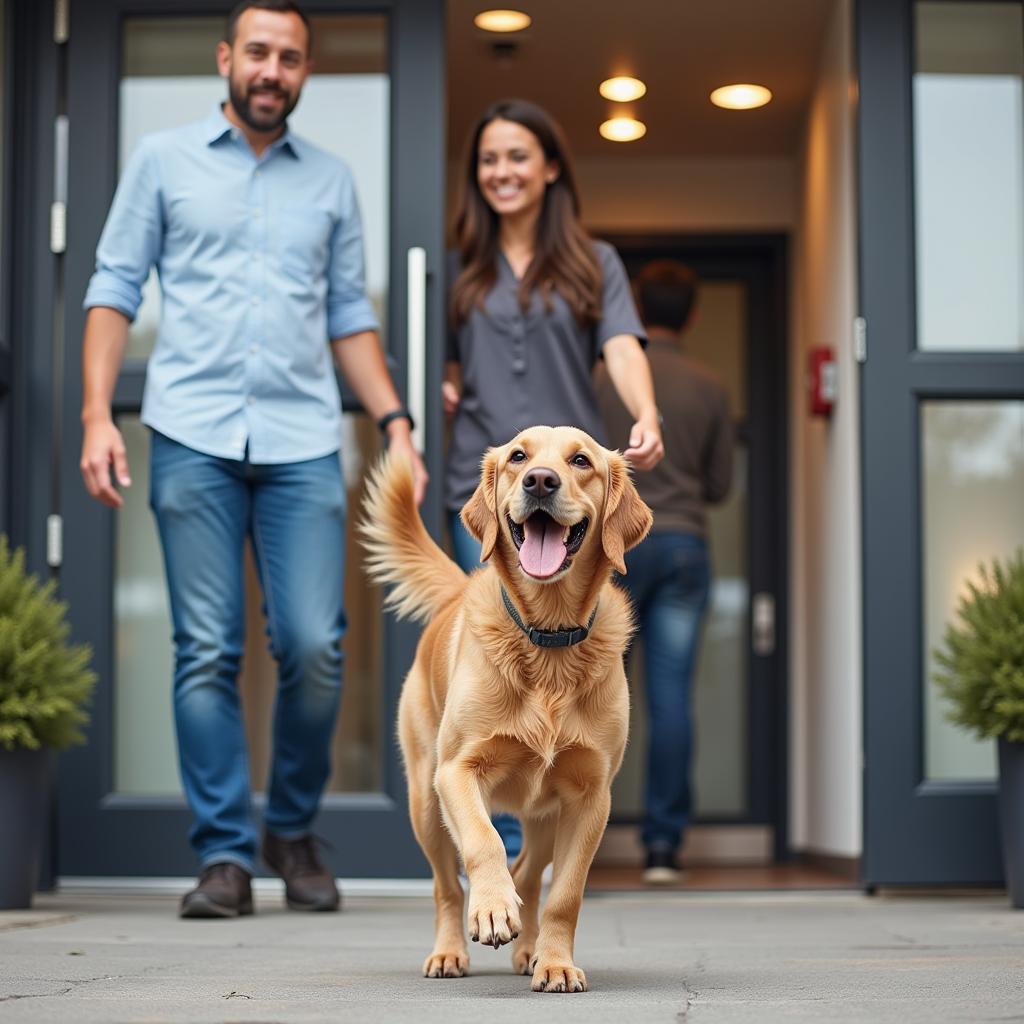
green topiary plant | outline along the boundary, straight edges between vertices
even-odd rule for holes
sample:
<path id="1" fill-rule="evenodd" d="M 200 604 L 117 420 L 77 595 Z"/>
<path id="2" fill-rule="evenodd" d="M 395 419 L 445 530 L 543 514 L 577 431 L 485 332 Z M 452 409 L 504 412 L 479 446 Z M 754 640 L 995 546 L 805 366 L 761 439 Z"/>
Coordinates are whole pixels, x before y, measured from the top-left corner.
<path id="1" fill-rule="evenodd" d="M 43 746 L 60 749 L 85 741 L 81 728 L 89 719 L 84 709 L 90 699 L 97 675 L 88 668 L 91 652 L 86 645 L 71 646 L 67 642 L 69 627 L 65 620 L 66 605 L 54 598 L 55 583 L 42 584 L 24 571 L 24 553 L 19 549 L 11 554 L 6 536 L 0 534 L 0 747 L 10 751 L 20 748 L 37 749 Z"/>
<path id="2" fill-rule="evenodd" d="M 975 731 L 981 738 L 1002 737 L 1011 742 L 1024 743 L 1024 548 L 1004 564 L 994 560 L 990 569 L 981 565 L 981 585 L 968 584 L 968 594 L 961 598 L 957 610 L 958 624 L 950 623 L 945 632 L 943 648 L 934 653 L 942 670 L 934 674 L 935 681 L 952 704 L 948 719 Z"/>

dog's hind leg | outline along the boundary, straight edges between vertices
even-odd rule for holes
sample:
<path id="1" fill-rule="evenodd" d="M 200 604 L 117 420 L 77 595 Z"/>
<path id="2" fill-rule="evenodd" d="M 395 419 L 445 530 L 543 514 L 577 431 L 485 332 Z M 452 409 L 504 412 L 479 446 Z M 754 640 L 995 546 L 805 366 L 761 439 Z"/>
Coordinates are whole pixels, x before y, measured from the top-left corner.
<path id="1" fill-rule="evenodd" d="M 469 965 L 464 926 L 464 892 L 458 876 L 458 855 L 453 841 L 442 821 L 438 798 L 433 786 L 432 755 L 423 750 L 414 734 L 410 720 L 400 712 L 399 727 L 407 773 L 410 816 L 414 833 L 432 869 L 435 907 L 435 940 L 433 950 L 424 963 L 423 974 L 431 978 L 450 978 L 466 976 Z"/>
<path id="2" fill-rule="evenodd" d="M 532 974 L 532 964 L 539 927 L 539 904 L 543 871 L 552 860 L 557 817 L 553 815 L 548 817 L 523 820 L 524 845 L 512 868 L 512 874 L 516 889 L 523 901 L 520 934 L 514 942 L 512 956 L 513 969 L 516 973 L 528 975 Z"/>

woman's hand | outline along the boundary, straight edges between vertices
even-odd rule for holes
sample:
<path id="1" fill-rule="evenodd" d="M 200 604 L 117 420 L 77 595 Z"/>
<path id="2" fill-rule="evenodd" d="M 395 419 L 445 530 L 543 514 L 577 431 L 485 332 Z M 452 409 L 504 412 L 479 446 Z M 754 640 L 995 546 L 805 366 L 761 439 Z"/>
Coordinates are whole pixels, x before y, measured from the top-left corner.
<path id="1" fill-rule="evenodd" d="M 460 396 L 458 388 L 455 383 L 449 380 L 444 380 L 441 387 L 443 407 L 445 415 L 449 417 L 453 416 L 458 408 L 460 400 Z"/>
<path id="2" fill-rule="evenodd" d="M 630 431 L 629 446 L 623 454 L 640 470 L 653 469 L 664 455 L 659 416 L 655 400 L 655 392 L 649 362 L 637 338 L 631 335 L 618 335 L 605 342 L 602 352 L 608 374 L 616 390 L 626 407 L 637 418 Z"/>
<path id="3" fill-rule="evenodd" d="M 623 454 L 629 460 L 640 470 L 650 470 L 659 463 L 665 453 L 659 425 L 656 416 L 642 418 L 634 424 L 630 431 L 629 446 Z"/>

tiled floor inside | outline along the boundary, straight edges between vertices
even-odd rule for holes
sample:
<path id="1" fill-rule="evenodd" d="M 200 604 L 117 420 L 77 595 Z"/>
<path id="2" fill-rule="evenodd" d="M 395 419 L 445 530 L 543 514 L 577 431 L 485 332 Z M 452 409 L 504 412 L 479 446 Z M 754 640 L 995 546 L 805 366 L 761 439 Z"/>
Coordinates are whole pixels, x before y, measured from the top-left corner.
<path id="1" fill-rule="evenodd" d="M 693 866 L 686 868 L 678 885 L 653 887 L 644 883 L 642 867 L 596 867 L 591 870 L 587 887 L 593 891 L 648 891 L 655 888 L 684 891 L 732 891 L 844 889 L 855 890 L 861 888 L 855 881 L 817 867 L 800 864 L 782 864 L 762 866 Z"/>

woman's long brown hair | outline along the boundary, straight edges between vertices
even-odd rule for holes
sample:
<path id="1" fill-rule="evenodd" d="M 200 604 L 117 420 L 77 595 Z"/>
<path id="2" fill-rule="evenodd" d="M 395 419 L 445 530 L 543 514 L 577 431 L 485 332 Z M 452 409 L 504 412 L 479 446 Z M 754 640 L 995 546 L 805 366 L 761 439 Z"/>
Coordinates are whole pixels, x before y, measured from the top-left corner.
<path id="1" fill-rule="evenodd" d="M 456 325 L 465 322 L 473 306 L 481 306 L 496 282 L 499 238 L 499 217 L 482 196 L 477 179 L 480 137 L 488 124 L 497 119 L 519 124 L 536 136 L 547 162 L 554 162 L 560 171 L 556 180 L 547 185 L 538 222 L 533 258 L 519 286 L 519 303 L 525 311 L 533 291 L 539 289 L 550 311 L 552 288 L 569 304 L 581 326 L 596 323 L 601 315 L 602 272 L 592 242 L 579 221 L 580 204 L 567 143 L 559 124 L 541 108 L 525 100 L 511 99 L 496 102 L 482 116 L 469 138 L 452 232 L 453 245 L 460 251 L 462 268 L 451 290 L 451 318 Z"/>

